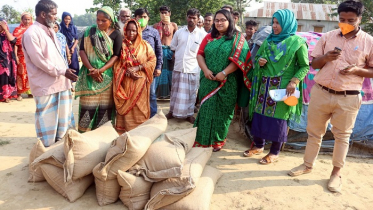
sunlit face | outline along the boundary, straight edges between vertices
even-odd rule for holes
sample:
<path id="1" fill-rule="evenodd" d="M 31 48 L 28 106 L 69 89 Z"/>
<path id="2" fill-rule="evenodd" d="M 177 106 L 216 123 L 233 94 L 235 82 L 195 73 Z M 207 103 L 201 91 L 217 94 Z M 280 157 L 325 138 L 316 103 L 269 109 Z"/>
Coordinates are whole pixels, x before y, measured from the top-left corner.
<path id="1" fill-rule="evenodd" d="M 187 18 L 188 27 L 194 28 L 193 27 L 197 26 L 199 18 L 197 15 L 188 15 Z"/>
<path id="2" fill-rule="evenodd" d="M 105 16 L 102 12 L 98 12 L 96 16 L 96 21 L 98 28 L 102 31 L 107 31 L 110 26 L 111 26 L 112 22 L 112 21 Z"/>
<path id="3" fill-rule="evenodd" d="M 220 33 L 225 33 L 228 29 L 229 25 L 229 21 L 227 19 L 222 13 L 218 13 L 218 15 L 217 13 L 214 20 L 215 26 L 215 27 L 219 32 Z"/>
<path id="4" fill-rule="evenodd" d="M 281 33 L 282 32 L 282 28 L 277 19 L 278 18 L 273 18 L 273 24 L 272 26 L 274 34 L 277 35 Z"/>
<path id="5" fill-rule="evenodd" d="M 213 17 L 212 16 L 208 16 L 204 18 L 204 26 L 207 28 L 211 28 L 211 27 L 213 23 Z"/>
<path id="6" fill-rule="evenodd" d="M 126 30 L 126 35 L 127 39 L 131 41 L 132 42 L 134 42 L 136 40 L 138 32 L 136 24 L 132 22 L 128 23 Z"/>
<path id="7" fill-rule="evenodd" d="M 124 24 L 129 20 L 131 19 L 131 15 L 129 11 L 121 11 L 120 14 L 120 21 Z"/>
<path id="8" fill-rule="evenodd" d="M 56 33 L 57 33 L 59 29 L 57 24 L 54 24 L 53 29 Z"/>
<path id="9" fill-rule="evenodd" d="M 50 28 L 53 28 L 54 26 L 54 24 L 57 19 L 57 10 L 55 7 L 54 9 L 50 9 L 52 10 L 48 13 L 46 13 L 42 12 L 44 13 L 46 25 Z"/>
<path id="10" fill-rule="evenodd" d="M 29 26 L 31 24 L 32 18 L 30 15 L 24 15 L 22 18 L 22 22 L 25 26 Z"/>
<path id="11" fill-rule="evenodd" d="M 64 22 L 67 27 L 71 22 L 71 17 L 70 16 L 66 16 L 64 19 Z"/>
<path id="12" fill-rule="evenodd" d="M 353 12 L 340 12 L 339 15 L 339 22 L 341 23 L 345 23 L 355 26 L 355 28 L 359 28 L 358 27 L 361 21 L 361 17 L 357 16 L 357 14 Z"/>
<path id="13" fill-rule="evenodd" d="M 248 37 L 252 37 L 252 36 L 256 31 L 256 27 L 251 25 L 247 25 L 249 26 L 246 26 L 246 28 L 245 32 Z"/>

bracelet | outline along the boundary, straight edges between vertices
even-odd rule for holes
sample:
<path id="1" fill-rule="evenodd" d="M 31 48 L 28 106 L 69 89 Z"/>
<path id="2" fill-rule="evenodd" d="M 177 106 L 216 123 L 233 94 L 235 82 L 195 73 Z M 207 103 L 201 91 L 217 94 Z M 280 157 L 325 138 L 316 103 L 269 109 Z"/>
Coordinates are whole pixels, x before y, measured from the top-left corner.
<path id="1" fill-rule="evenodd" d="M 294 77 L 289 81 L 295 83 L 297 86 L 300 82 L 301 81 L 297 78 Z"/>
<path id="2" fill-rule="evenodd" d="M 225 77 L 226 76 L 227 76 L 226 72 L 224 70 L 220 72 L 223 73 Z"/>

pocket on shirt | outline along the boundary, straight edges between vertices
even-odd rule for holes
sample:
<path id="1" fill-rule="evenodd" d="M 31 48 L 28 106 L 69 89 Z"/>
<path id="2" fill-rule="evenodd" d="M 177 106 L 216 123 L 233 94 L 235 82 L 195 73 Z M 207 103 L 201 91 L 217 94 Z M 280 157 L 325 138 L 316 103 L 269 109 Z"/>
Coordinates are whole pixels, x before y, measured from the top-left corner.
<path id="1" fill-rule="evenodd" d="M 191 46 L 190 50 L 195 53 L 198 51 L 200 44 L 200 43 L 194 41 L 191 45 Z"/>

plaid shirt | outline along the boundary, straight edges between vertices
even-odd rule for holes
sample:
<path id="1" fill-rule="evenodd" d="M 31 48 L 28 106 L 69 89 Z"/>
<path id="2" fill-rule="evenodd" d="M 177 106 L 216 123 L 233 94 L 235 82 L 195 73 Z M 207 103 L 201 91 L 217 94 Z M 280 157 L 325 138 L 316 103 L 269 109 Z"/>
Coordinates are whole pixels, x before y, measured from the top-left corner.
<path id="1" fill-rule="evenodd" d="M 162 69 L 163 59 L 163 53 L 161 41 L 159 34 L 159 32 L 155 29 L 148 26 L 146 26 L 146 27 L 142 32 L 142 38 L 150 44 L 154 51 L 157 59 L 156 65 L 155 69 L 161 70 Z"/>

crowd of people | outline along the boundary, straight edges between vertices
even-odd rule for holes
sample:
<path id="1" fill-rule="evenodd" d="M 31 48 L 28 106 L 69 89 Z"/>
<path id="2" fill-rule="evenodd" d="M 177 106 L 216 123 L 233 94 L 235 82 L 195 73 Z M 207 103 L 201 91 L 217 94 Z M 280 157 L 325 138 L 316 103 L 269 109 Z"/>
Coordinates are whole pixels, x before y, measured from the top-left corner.
<path id="1" fill-rule="evenodd" d="M 63 12 L 61 24 L 56 23 L 57 4 L 50 0 L 40 0 L 35 8 L 36 20 L 28 13 L 22 14 L 20 26 L 11 34 L 4 19 L 0 21 L 0 86 L 0 100 L 9 103 L 9 99 L 23 100 L 20 94 L 25 93 L 34 98 L 36 104 L 35 123 L 37 135 L 47 147 L 61 139 L 69 128 L 76 128 L 72 110 L 73 90 L 79 101 L 78 131 L 83 133 L 92 130 L 111 120 L 118 133 L 127 132 L 157 114 L 157 98 L 170 98 L 170 111 L 166 115 L 167 119 L 176 118 L 184 119 L 198 128 L 194 147 L 213 147 L 214 152 L 220 151 L 226 143 L 229 126 L 238 107 L 246 108 L 254 144 L 242 154 L 249 157 L 263 153 L 266 141 L 272 142 L 269 152 L 258 162 L 265 165 L 277 161 L 282 144 L 287 140 L 289 118 L 299 119 L 302 109 L 302 82 L 309 70 L 309 65 L 320 70 L 314 79 L 317 84 L 312 87 L 307 127 L 308 139 L 303 163 L 289 172 L 290 177 L 312 172 L 328 122 L 332 122 L 335 141 L 333 157 L 333 169 L 328 186 L 329 191 L 339 192 L 342 186 L 341 169 L 345 163 L 350 137 L 361 102 L 361 90 L 364 77 L 373 77 L 373 37 L 362 30 L 360 26 L 364 6 L 357 0 L 347 0 L 338 6 L 340 28 L 326 33 L 320 39 L 312 53 L 312 63 L 308 58 L 308 46 L 304 39 L 296 34 L 298 24 L 295 14 L 287 9 L 278 10 L 273 14 L 271 26 L 264 26 L 270 33 L 260 46 L 255 46 L 253 39 L 258 29 L 258 23 L 252 20 L 246 22 L 244 32 L 237 24 L 241 15 L 227 4 L 214 13 L 207 13 L 203 16 L 197 8 L 190 8 L 186 14 L 187 26 L 179 28 L 171 19 L 171 9 L 167 6 L 159 7 L 161 21 L 149 27 L 149 12 L 144 7 L 134 11 L 124 8 L 116 15 L 110 7 L 104 6 L 96 12 L 96 24 L 87 28 L 79 43 L 77 29 L 69 12 Z M 268 92 L 285 88 L 287 96 L 292 97 L 296 90 L 300 90 L 300 98 L 290 101 L 275 101 Z M 83 65 L 79 69 L 78 52 Z M 195 119 L 196 104 L 200 108 Z"/>

